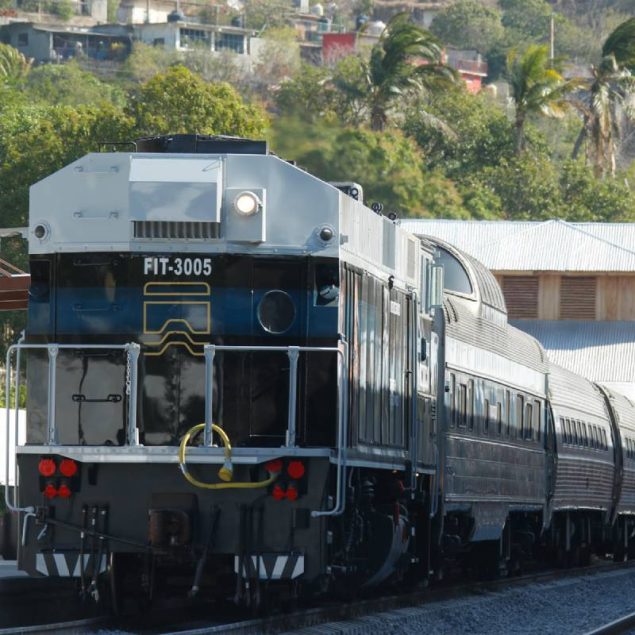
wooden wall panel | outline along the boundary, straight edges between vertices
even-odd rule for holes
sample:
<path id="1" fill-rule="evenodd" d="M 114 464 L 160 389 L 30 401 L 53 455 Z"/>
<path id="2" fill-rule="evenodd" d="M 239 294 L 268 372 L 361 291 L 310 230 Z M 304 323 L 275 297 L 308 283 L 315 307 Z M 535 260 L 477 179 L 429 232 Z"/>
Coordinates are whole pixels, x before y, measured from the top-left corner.
<path id="1" fill-rule="evenodd" d="M 631 276 L 618 276 L 617 279 L 618 294 L 617 303 L 617 317 L 614 319 L 623 320 L 635 320 L 635 277 Z"/>
<path id="2" fill-rule="evenodd" d="M 560 274 L 543 274 L 539 276 L 540 281 L 538 301 L 538 318 L 544 320 L 557 320 L 559 316 Z"/>
<path id="3" fill-rule="evenodd" d="M 597 283 L 596 310 L 596 315 L 598 320 L 606 320 L 610 321 L 619 319 L 619 280 L 617 276 L 598 276 Z"/>

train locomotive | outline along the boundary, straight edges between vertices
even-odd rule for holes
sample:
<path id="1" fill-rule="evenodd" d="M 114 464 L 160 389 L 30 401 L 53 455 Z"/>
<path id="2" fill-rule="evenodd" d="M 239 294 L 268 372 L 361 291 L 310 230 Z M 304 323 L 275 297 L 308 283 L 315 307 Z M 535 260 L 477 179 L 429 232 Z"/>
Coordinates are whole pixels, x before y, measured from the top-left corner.
<path id="1" fill-rule="evenodd" d="M 264 142 L 197 135 L 175 135 L 138 140 L 133 152 L 90 153 L 31 187 L 29 237 L 31 281 L 27 331 L 7 353 L 7 366 L 26 364 L 28 422 L 26 444 L 17 447 L 16 486 L 6 499 L 21 521 L 18 566 L 33 576 L 76 577 L 82 596 L 109 597 L 116 611 L 130 598 L 149 600 L 160 594 L 231 598 L 244 606 L 261 607 L 271 598 L 321 594 L 332 589 L 369 588 L 398 582 L 418 583 L 440 575 L 449 561 L 495 576 L 538 554 L 568 565 L 588 559 L 593 552 L 628 557 L 635 516 L 635 409 L 630 401 L 552 364 L 537 341 L 509 325 L 500 286 L 481 264 L 447 244 L 406 233 L 395 218 L 364 206 L 362 188 L 356 183 L 326 183 L 270 153 Z"/>

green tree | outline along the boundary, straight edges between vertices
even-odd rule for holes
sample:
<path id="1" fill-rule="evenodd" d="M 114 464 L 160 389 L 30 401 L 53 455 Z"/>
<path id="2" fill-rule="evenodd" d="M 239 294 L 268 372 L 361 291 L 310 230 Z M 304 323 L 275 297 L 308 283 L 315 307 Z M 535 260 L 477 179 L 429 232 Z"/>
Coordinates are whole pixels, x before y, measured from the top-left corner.
<path id="1" fill-rule="evenodd" d="M 549 39 L 551 15 L 553 11 L 549 3 L 544 0 L 499 0 L 499 5 L 503 11 L 502 24 L 511 31 L 514 38 L 518 41 L 545 41 Z"/>
<path id="2" fill-rule="evenodd" d="M 109 104 L 74 107 L 67 106 L 35 107 L 24 107 L 6 112 L 0 118 L 0 217 L 7 226 L 27 226 L 28 190 L 29 186 L 90 151 L 97 151 L 102 141 L 129 141 L 135 137 L 133 121 L 117 108 Z"/>
<path id="3" fill-rule="evenodd" d="M 0 43 L 0 85 L 4 84 L 15 85 L 23 81 L 28 75 L 32 67 L 33 60 L 25 57 L 20 51 L 9 45 Z"/>
<path id="4" fill-rule="evenodd" d="M 595 177 L 592 169 L 583 165 L 578 161 L 566 161 L 562 167 L 560 177 L 560 187 L 564 206 L 568 220 L 616 222 L 633 222 L 635 218 L 635 195 L 622 179 L 599 179 Z"/>
<path id="5" fill-rule="evenodd" d="M 376 131 L 383 131 L 388 121 L 389 112 L 395 101 L 401 99 L 405 92 L 436 88 L 456 81 L 457 77 L 454 71 L 442 62 L 442 52 L 439 40 L 429 32 L 409 22 L 409 16 L 403 13 L 394 15 L 383 32 L 378 43 L 372 47 L 369 60 L 359 58 L 362 83 L 341 77 L 335 80 L 335 85 L 344 95 L 363 103 L 367 110 L 371 128 Z"/>
<path id="6" fill-rule="evenodd" d="M 496 9 L 486 6 L 475 0 L 461 0 L 439 11 L 432 22 L 430 29 L 439 39 L 445 43 L 463 48 L 470 48 L 485 53 L 501 41 L 504 35 L 504 29 L 501 22 L 501 13 Z"/>
<path id="7" fill-rule="evenodd" d="M 471 94 L 461 85 L 448 90 L 430 95 L 424 102 L 414 101 L 407 111 L 403 128 L 406 133 L 414 137 L 423 151 L 428 166 L 443 168 L 451 177 L 460 179 L 485 167 L 498 165 L 503 158 L 510 159 L 514 154 L 514 130 L 505 113 L 490 96 L 484 93 L 476 95 Z M 444 125 L 438 124 L 441 119 Z"/>
<path id="8" fill-rule="evenodd" d="M 307 125 L 305 121 L 297 119 L 277 119 L 272 126 L 272 147 L 280 156 L 297 161 L 300 166 L 323 179 L 337 181 L 354 181 L 362 184 L 366 203 L 382 202 L 385 212 L 394 210 L 400 216 L 421 216 L 468 217 L 462 206 L 462 199 L 454 184 L 439 171 L 425 171 L 423 157 L 415 143 L 397 130 L 381 132 L 360 128 L 356 129 L 322 121 Z"/>
<path id="9" fill-rule="evenodd" d="M 262 46 L 258 53 L 254 66 L 252 81 L 258 88 L 258 92 L 262 99 L 268 99 L 272 86 L 278 86 L 284 81 L 296 75 L 301 65 L 300 48 L 297 38 L 297 31 L 291 27 L 268 28 L 262 35 Z"/>
<path id="10" fill-rule="evenodd" d="M 275 108 L 280 115 L 288 117 L 292 116 L 303 117 L 309 122 L 313 122 L 322 117 L 332 118 L 336 117 L 338 102 L 338 96 L 330 81 L 330 72 L 326 67 L 309 64 L 303 64 L 293 76 L 282 83 L 275 94 Z"/>
<path id="11" fill-rule="evenodd" d="M 591 67 L 591 80 L 586 83 L 585 87 L 588 92 L 588 98 L 578 104 L 583 114 L 583 125 L 573 151 L 573 158 L 577 156 L 584 141 L 587 141 L 587 158 L 593 167 L 596 176 L 615 175 L 616 167 L 616 147 L 621 136 L 620 123 L 620 116 L 624 115 L 632 119 L 635 115 L 633 104 L 633 93 L 635 89 L 635 79 L 632 73 L 635 68 L 635 17 L 620 24 L 609 36 L 602 47 L 602 57 L 599 65 Z"/>
<path id="12" fill-rule="evenodd" d="M 179 65 L 157 75 L 146 83 L 130 97 L 128 111 L 135 121 L 137 130 L 141 135 L 151 135 L 165 133 L 182 133 L 225 134 L 249 137 L 261 137 L 264 133 L 267 121 L 266 115 L 260 107 L 244 103 L 236 91 L 229 84 L 219 83 L 215 84 L 207 83 L 186 68 Z"/>
<path id="13" fill-rule="evenodd" d="M 82 69 L 74 59 L 66 63 L 57 65 L 51 64 L 38 66 L 31 71 L 26 82 L 25 88 L 30 99 L 43 103 L 76 106 L 83 104 L 97 104 L 101 102 L 108 102 L 123 106 L 125 99 L 125 95 L 120 89 L 101 81 L 93 74 Z"/>
<path id="14" fill-rule="evenodd" d="M 544 220 L 552 218 L 562 218 L 566 216 L 562 203 L 558 171 L 554 163 L 544 156 L 536 157 L 526 152 L 509 160 L 503 160 L 498 166 L 485 168 L 481 174 L 483 185 L 491 190 L 500 199 L 504 217 L 511 220 Z"/>
<path id="15" fill-rule="evenodd" d="M 126 59 L 122 68 L 122 75 L 129 84 L 136 85 L 139 83 L 147 82 L 159 73 L 163 73 L 171 66 L 180 62 L 180 56 L 177 52 L 169 51 L 159 46 L 153 46 L 139 42 L 135 42 L 132 52 Z"/>
<path id="16" fill-rule="evenodd" d="M 291 9 L 291 5 L 280 0 L 246 0 L 244 10 L 244 27 L 258 30 L 262 30 L 266 28 L 281 27 L 285 25 L 285 14 L 289 13 Z"/>
<path id="17" fill-rule="evenodd" d="M 525 126 L 529 115 L 540 114 L 553 117 L 561 117 L 570 104 L 566 99 L 567 95 L 580 85 L 579 80 L 565 80 L 549 59 L 549 52 L 547 46 L 537 45 L 530 45 L 522 56 L 515 49 L 509 53 L 507 63 L 507 70 L 511 93 L 515 109 L 515 120 L 516 152 L 520 153 L 525 147 Z"/>

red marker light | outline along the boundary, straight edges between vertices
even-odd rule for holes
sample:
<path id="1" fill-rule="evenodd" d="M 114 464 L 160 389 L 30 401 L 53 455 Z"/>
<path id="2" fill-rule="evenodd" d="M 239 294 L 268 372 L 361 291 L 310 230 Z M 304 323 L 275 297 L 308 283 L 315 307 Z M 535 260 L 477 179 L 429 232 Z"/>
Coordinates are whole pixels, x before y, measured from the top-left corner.
<path id="1" fill-rule="evenodd" d="M 44 458 L 40 460 L 38 466 L 38 470 L 41 475 L 45 477 L 50 477 L 54 475 L 56 470 L 56 465 L 54 460 L 50 458 Z"/>
<path id="2" fill-rule="evenodd" d="M 272 496 L 275 500 L 279 501 L 285 498 L 286 494 L 283 488 L 279 485 L 275 485 L 272 492 Z"/>
<path id="3" fill-rule="evenodd" d="M 44 489 L 43 493 L 46 498 L 51 499 L 57 496 L 58 493 L 57 490 L 53 484 L 48 484 Z"/>
<path id="4" fill-rule="evenodd" d="M 66 477 L 70 478 L 76 475 L 78 469 L 78 465 L 74 460 L 65 458 L 61 461 L 59 469 L 61 474 Z"/>
<path id="5" fill-rule="evenodd" d="M 291 485 L 287 488 L 286 495 L 286 496 L 289 501 L 293 501 L 297 500 L 299 495 L 298 491 L 296 487 L 292 485 Z"/>
<path id="6" fill-rule="evenodd" d="M 70 489 L 66 484 L 62 484 L 59 488 L 57 492 L 57 493 L 60 498 L 70 498 L 72 493 Z"/>
<path id="7" fill-rule="evenodd" d="M 281 459 L 277 459 L 267 462 L 265 465 L 265 469 L 268 473 L 273 474 L 280 473 L 282 470 L 283 464 Z"/>
<path id="8" fill-rule="evenodd" d="M 298 460 L 293 460 L 288 464 L 287 471 L 289 475 L 292 479 L 297 480 L 301 478 L 305 473 L 305 468 L 302 462 Z"/>

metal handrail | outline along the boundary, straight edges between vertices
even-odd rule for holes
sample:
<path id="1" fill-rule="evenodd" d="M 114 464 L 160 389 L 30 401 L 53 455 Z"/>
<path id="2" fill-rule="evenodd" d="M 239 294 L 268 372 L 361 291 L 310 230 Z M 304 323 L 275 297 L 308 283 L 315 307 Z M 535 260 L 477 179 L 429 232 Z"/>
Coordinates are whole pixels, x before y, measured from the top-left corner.
<path id="1" fill-rule="evenodd" d="M 287 354 L 290 362 L 288 415 L 285 448 L 296 448 L 297 372 L 300 353 L 317 352 L 329 352 L 338 354 L 338 415 L 337 452 L 336 499 L 334 507 L 329 510 L 315 510 L 311 512 L 313 517 L 340 515 L 344 510 L 345 497 L 343 489 L 345 484 L 346 450 L 348 435 L 347 397 L 348 381 L 347 365 L 348 355 L 348 344 L 342 337 L 340 347 L 290 346 L 241 346 L 208 344 L 204 346 L 205 364 L 205 415 L 204 444 L 207 448 L 212 445 L 214 359 L 217 351 L 226 352 L 282 352 Z"/>
<path id="2" fill-rule="evenodd" d="M 22 337 L 17 343 L 8 347 L 6 355 L 6 376 L 5 380 L 6 400 L 5 499 L 7 507 L 12 511 L 20 511 L 33 512 L 33 507 L 20 508 L 17 504 L 18 478 L 18 467 L 17 456 L 14 465 L 14 490 L 12 500 L 9 493 L 10 459 L 10 413 L 11 363 L 14 350 L 16 354 L 16 391 L 14 402 L 16 412 L 15 415 L 14 432 L 17 446 L 18 440 L 18 423 L 19 387 L 21 364 L 20 351 L 25 350 L 47 350 L 49 362 L 48 375 L 49 379 L 48 386 L 47 439 L 46 445 L 58 445 L 58 439 L 55 415 L 56 362 L 59 350 L 80 350 L 84 349 L 101 350 L 123 350 L 127 351 L 126 380 L 126 390 L 129 395 L 128 406 L 128 445 L 138 445 L 138 430 L 136 424 L 137 380 L 138 375 L 137 366 L 140 347 L 135 343 L 112 345 L 86 344 L 25 344 Z"/>
<path id="3" fill-rule="evenodd" d="M 348 414 L 346 405 L 348 396 L 348 343 L 341 337 L 340 346 L 334 347 L 299 346 L 234 346 L 209 344 L 204 346 L 205 364 L 205 414 L 204 447 L 211 447 L 213 443 L 212 435 L 214 360 L 216 352 L 286 352 L 290 362 L 288 415 L 285 448 L 296 448 L 297 379 L 299 354 L 312 352 L 336 353 L 338 357 L 338 421 L 336 449 L 336 499 L 333 509 L 312 511 L 312 517 L 339 515 L 344 511 L 345 497 L 344 489 L 345 485 L 346 453 L 348 434 Z M 17 459 L 14 465 L 14 493 L 12 501 L 9 494 L 10 401 L 11 367 L 12 354 L 16 351 L 16 406 L 15 425 L 16 445 L 18 437 L 18 415 L 17 411 L 21 350 L 47 350 L 49 360 L 48 379 L 47 445 L 58 445 L 58 432 L 55 419 L 56 360 L 60 350 L 125 350 L 127 354 L 126 369 L 126 393 L 128 397 L 127 446 L 139 446 L 139 431 L 137 426 L 138 366 L 140 347 L 138 343 L 130 343 L 114 345 L 98 344 L 26 344 L 21 340 L 8 348 L 6 356 L 6 392 L 7 396 L 6 411 L 6 436 L 5 499 L 9 510 L 32 512 L 33 507 L 21 508 L 17 507 L 18 471 Z"/>

